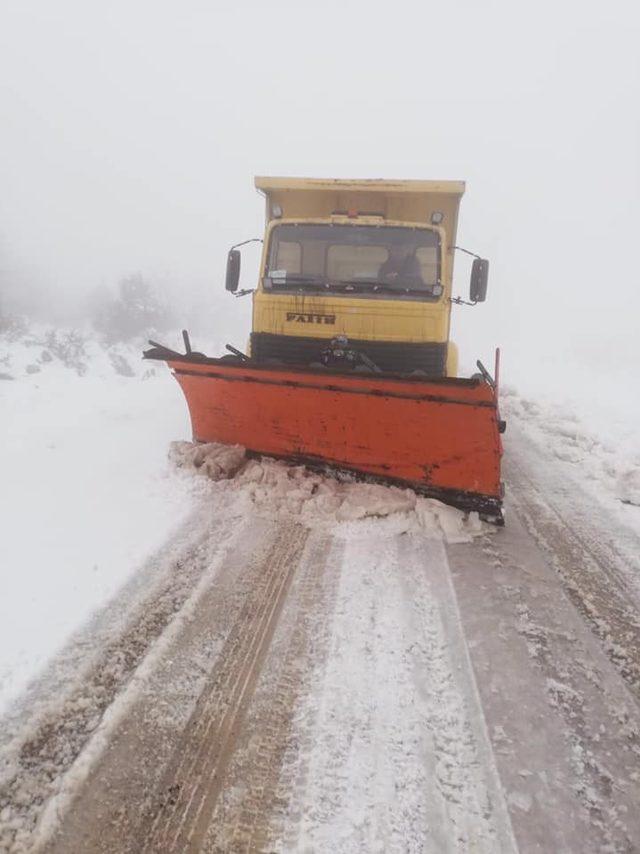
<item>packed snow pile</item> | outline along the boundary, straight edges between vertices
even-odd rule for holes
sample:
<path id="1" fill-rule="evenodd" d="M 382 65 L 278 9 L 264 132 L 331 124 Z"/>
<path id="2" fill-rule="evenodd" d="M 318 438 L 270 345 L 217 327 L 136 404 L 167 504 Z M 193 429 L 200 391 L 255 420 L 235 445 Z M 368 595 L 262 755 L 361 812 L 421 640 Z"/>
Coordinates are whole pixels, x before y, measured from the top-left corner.
<path id="1" fill-rule="evenodd" d="M 197 444 L 192 442 L 182 441 L 175 441 L 170 444 L 169 458 L 176 467 L 199 472 L 214 481 L 222 480 L 233 477 L 246 463 L 246 451 L 241 445 L 226 445 L 214 443 Z"/>
<path id="2" fill-rule="evenodd" d="M 611 419 L 603 424 L 603 433 L 598 433 L 586 426 L 573 407 L 568 404 L 562 405 L 530 400 L 521 396 L 512 388 L 504 386 L 501 390 L 501 408 L 508 422 L 513 417 L 547 456 L 569 466 L 574 474 L 587 485 L 594 486 L 601 497 L 607 497 L 626 504 L 640 506 L 640 438 L 634 422 L 634 413 L 629 412 L 627 424 L 614 424 Z M 594 416 L 591 421 L 598 424 L 596 401 L 594 401 Z"/>
<path id="3" fill-rule="evenodd" d="M 306 468 L 267 458 L 248 460 L 243 447 L 212 443 L 173 442 L 170 451 L 170 458 L 177 467 L 191 473 L 198 473 L 214 481 L 233 480 L 233 489 L 239 488 L 260 512 L 298 517 L 305 525 L 314 528 L 330 528 L 334 535 L 348 537 L 367 536 L 371 533 L 421 532 L 433 538 L 442 538 L 451 543 L 469 542 L 490 528 L 480 521 L 477 513 L 465 513 L 445 505 L 438 501 L 417 495 L 413 490 L 338 478 L 310 471 Z"/>

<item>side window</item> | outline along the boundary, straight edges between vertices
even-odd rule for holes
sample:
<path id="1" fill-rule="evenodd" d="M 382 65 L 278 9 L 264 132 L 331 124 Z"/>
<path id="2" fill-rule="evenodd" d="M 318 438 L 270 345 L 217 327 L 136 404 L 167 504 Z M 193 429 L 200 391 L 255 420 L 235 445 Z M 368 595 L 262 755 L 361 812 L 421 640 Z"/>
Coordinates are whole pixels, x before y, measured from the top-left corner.
<path id="1" fill-rule="evenodd" d="M 427 285 L 436 283 L 438 275 L 438 254 L 437 247 L 421 247 L 416 250 L 416 256 L 420 264 L 422 280 Z"/>
<path id="2" fill-rule="evenodd" d="M 327 261 L 327 275 L 332 280 L 347 280 L 359 278 L 376 278 L 380 267 L 388 257 L 388 252 L 385 247 L 372 245 L 339 245 L 331 245 L 328 250 Z"/>
<path id="3" fill-rule="evenodd" d="M 288 274 L 297 275 L 301 274 L 301 244 L 297 242 L 291 242 L 279 241 L 275 261 L 272 269 L 281 270 L 286 270 Z"/>

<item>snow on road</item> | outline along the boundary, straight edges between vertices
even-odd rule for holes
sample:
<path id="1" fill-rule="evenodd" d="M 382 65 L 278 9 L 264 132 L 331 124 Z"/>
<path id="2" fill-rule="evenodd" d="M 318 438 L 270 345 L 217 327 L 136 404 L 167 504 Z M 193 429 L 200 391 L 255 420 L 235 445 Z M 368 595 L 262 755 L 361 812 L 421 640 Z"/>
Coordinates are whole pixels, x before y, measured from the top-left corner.
<path id="1" fill-rule="evenodd" d="M 183 604 L 172 595 L 176 610 L 140 657 L 135 679 L 125 681 L 72 766 L 61 765 L 59 778 L 35 779 L 57 733 L 55 719 L 34 720 L 29 740 L 14 750 L 15 794 L 0 803 L 25 844 L 34 825 L 46 852 L 279 850 L 409 851 L 632 850 L 640 838 L 640 819 L 633 807 L 639 797 L 640 725 L 639 688 L 583 617 L 578 598 L 613 594 L 612 580 L 604 570 L 571 593 L 514 513 L 507 528 L 468 542 L 445 544 L 443 536 L 408 528 L 390 529 L 390 519 L 359 519 L 335 530 L 301 524 L 300 515 L 254 503 L 250 493 L 224 481 L 211 490 L 213 512 L 202 516 L 203 547 L 181 562 L 198 582 Z M 61 746 L 68 743 L 85 703 L 66 704 Z M 129 628 L 117 647 L 127 659 Z M 571 544 L 573 557 L 580 560 L 579 544 Z M 137 619 L 152 610 L 140 603 Z M 570 532 L 556 532 L 558 547 Z M 14 841 L 7 850 L 26 850 Z"/>
<path id="2" fill-rule="evenodd" d="M 583 492 L 591 496 L 593 501 L 605 504 L 621 523 L 640 531 L 640 435 L 638 428 L 640 417 L 640 394 L 629 396 L 627 387 L 623 386 L 619 391 L 616 408 L 606 397 L 604 402 L 597 397 L 590 401 L 590 415 L 585 402 L 581 405 L 529 399 L 520 395 L 510 387 L 503 388 L 501 404 L 503 415 L 525 433 L 528 440 L 535 445 L 538 459 L 543 459 L 547 470 L 566 473 L 570 478 L 578 481 Z"/>
<path id="3" fill-rule="evenodd" d="M 199 584 L 141 667 L 62 778 L 37 780 L 33 744 L 50 757 L 52 734 L 36 722 L 26 747 L 14 754 L 14 767 L 22 767 L 4 810 L 18 834 L 7 836 L 10 851 L 25 850 L 36 820 L 36 841 L 48 851 L 173 851 L 262 850 L 261 839 L 270 850 L 405 851 L 511 851 L 514 844 L 449 578 L 447 559 L 441 540 L 420 534 L 372 533 L 367 520 L 352 524 L 348 537 L 307 530 L 290 518 L 259 516 L 238 522 L 233 537 L 217 547 L 229 510 L 222 511 L 206 537 L 209 568 L 203 568 Z M 66 707 L 65 743 L 74 732 L 72 718 L 83 705 L 80 697 Z M 30 800 L 46 784 L 53 801 Z"/>
<path id="4" fill-rule="evenodd" d="M 418 532 L 436 539 L 444 538 L 448 542 L 469 542 L 489 528 L 480 521 L 477 513 L 463 513 L 436 500 L 419 496 L 411 489 L 358 482 L 351 477 L 338 479 L 319 474 L 305 468 L 266 458 L 258 460 L 247 459 L 244 448 L 213 443 L 200 445 L 189 442 L 175 442 L 170 453 L 177 465 L 188 474 L 200 474 L 214 481 L 233 479 L 231 486 L 234 493 L 242 492 L 251 503 L 252 511 L 297 518 L 307 527 L 326 531 L 345 538 L 351 535 L 360 539 L 367 530 L 373 535 Z M 360 523 L 369 521 L 368 527 Z"/>
<path id="5" fill-rule="evenodd" d="M 325 660 L 315 660 L 310 691 L 296 718 L 293 741 L 311 748 L 292 751 L 293 780 L 279 848 L 286 851 L 314 850 L 402 852 L 465 850 L 493 852 L 515 849 L 506 810 L 490 755 L 448 575 L 447 557 L 441 543 L 418 536 L 378 536 L 351 536 L 339 549 L 340 575 Z"/>
<path id="6" fill-rule="evenodd" d="M 4 414 L 0 444 L 3 589 L 11 591 L 0 607 L 0 703 L 14 700 L 53 655 L 49 669 L 5 718 L 0 747 L 0 850 L 88 851 L 279 850 L 393 851 L 632 850 L 640 844 L 640 824 L 633 806 L 640 798 L 640 522 L 634 483 L 640 464 L 632 434 L 617 447 L 589 432 L 574 415 L 506 393 L 508 528 L 499 532 L 407 490 L 336 481 L 280 462 L 246 460 L 242 449 L 196 448 L 184 441 L 173 446 L 171 466 L 165 459 L 170 442 L 189 435 L 184 402 L 166 372 L 138 364 L 137 354 L 85 341 L 82 347 L 58 346 L 46 331 L 33 331 L 0 354 L 0 401 Z"/>

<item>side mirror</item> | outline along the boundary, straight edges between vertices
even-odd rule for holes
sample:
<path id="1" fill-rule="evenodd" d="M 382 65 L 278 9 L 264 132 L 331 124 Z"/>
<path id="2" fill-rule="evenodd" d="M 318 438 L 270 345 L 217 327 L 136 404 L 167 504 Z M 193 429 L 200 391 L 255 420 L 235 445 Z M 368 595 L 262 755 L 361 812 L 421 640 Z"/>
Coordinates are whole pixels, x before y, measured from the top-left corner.
<path id="1" fill-rule="evenodd" d="M 488 281 L 489 261 L 485 259 L 475 258 L 473 262 L 470 281 L 470 301 L 474 303 L 478 302 L 482 302 L 486 300 Z"/>
<path id="2" fill-rule="evenodd" d="M 239 250 L 235 249 L 231 249 L 228 254 L 227 261 L 225 287 L 227 291 L 234 292 L 237 290 L 239 283 L 241 254 Z"/>

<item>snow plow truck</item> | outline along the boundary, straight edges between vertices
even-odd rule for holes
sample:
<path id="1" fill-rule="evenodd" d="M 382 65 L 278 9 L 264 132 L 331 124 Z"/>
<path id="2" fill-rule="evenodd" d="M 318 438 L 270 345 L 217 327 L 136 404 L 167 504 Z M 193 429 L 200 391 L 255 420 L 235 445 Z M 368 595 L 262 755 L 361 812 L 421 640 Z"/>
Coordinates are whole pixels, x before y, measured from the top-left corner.
<path id="1" fill-rule="evenodd" d="M 194 441 L 241 444 L 252 454 L 281 458 L 312 467 L 350 473 L 364 479 L 399 484 L 502 524 L 501 435 L 505 427 L 498 410 L 499 350 L 493 375 L 478 361 L 479 372 L 468 378 L 457 377 L 457 350 L 450 337 L 452 303 L 478 304 L 487 298 L 488 261 L 474 254 L 468 301 L 452 295 L 452 276 L 459 206 L 465 187 L 463 181 L 349 180 L 257 177 L 254 184 L 267 203 L 265 235 L 233 245 L 227 256 L 226 290 L 237 296 L 253 295 L 252 329 L 246 353 L 227 344 L 228 354 L 212 358 L 192 350 L 188 334 L 184 331 L 185 354 L 152 342 L 144 357 L 166 361 L 179 382 L 189 407 Z M 256 288 L 239 290 L 242 246 L 257 239 L 264 243 Z"/>

